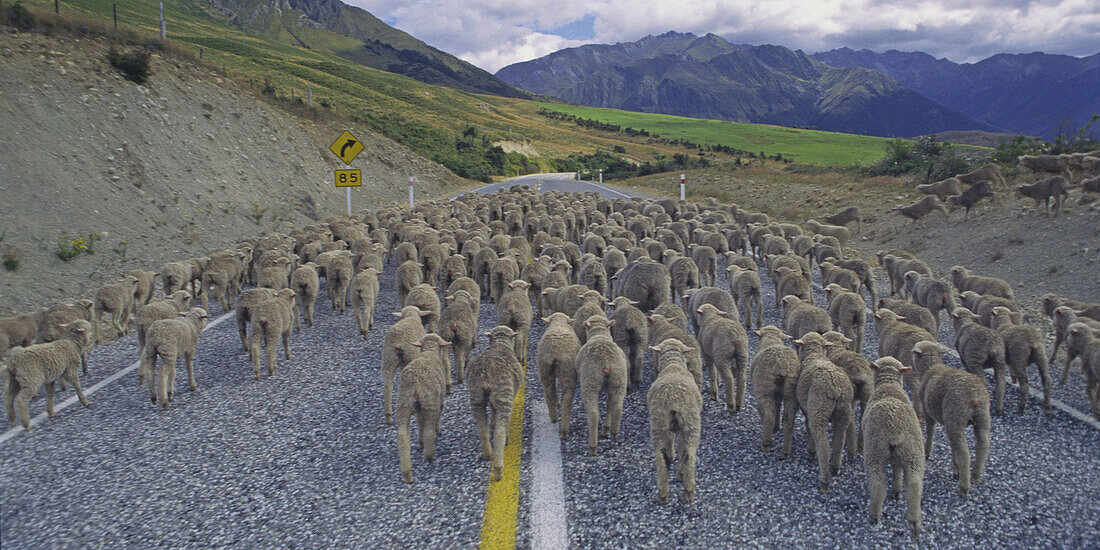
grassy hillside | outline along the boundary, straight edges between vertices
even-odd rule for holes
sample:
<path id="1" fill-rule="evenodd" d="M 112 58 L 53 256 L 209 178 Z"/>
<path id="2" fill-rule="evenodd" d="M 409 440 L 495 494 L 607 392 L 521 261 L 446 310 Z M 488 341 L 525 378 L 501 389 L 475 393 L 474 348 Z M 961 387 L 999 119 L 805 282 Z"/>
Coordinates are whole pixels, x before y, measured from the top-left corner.
<path id="1" fill-rule="evenodd" d="M 888 139 L 875 137 L 756 124 L 729 122 L 571 105 L 543 103 L 542 107 L 578 117 L 635 129 L 645 130 L 651 134 L 671 140 L 684 140 L 703 145 L 721 145 L 759 154 L 762 150 L 768 156 L 779 154 L 800 163 L 823 165 L 867 165 L 882 158 Z"/>

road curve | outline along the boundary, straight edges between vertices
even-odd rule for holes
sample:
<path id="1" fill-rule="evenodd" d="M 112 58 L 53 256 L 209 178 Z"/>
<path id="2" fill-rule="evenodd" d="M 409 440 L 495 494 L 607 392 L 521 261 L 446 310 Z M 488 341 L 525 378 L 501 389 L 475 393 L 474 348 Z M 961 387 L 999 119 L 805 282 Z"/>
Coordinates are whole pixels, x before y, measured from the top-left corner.
<path id="1" fill-rule="evenodd" d="M 608 199 L 641 197 L 650 199 L 650 195 L 632 190 L 612 187 L 608 185 L 587 181 L 576 180 L 576 173 L 554 173 L 532 174 L 517 177 L 490 184 L 468 191 L 473 193 L 482 194 L 492 193 L 500 189 L 507 189 L 517 185 L 523 185 L 534 188 L 538 192 L 556 191 L 563 192 L 582 192 L 593 191 L 599 193 L 604 198 Z M 448 198 L 453 199 L 462 194 L 457 194 Z"/>

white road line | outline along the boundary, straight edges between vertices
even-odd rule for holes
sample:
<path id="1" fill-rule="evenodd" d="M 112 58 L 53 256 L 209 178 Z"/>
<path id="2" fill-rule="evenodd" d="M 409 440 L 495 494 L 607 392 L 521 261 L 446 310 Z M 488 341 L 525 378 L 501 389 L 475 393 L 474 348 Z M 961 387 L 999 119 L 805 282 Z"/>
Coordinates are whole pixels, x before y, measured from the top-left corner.
<path id="1" fill-rule="evenodd" d="M 531 500 L 530 508 L 531 548 L 535 550 L 552 550 L 568 548 L 569 544 L 565 509 L 560 438 L 556 425 L 550 422 L 545 400 L 532 403 L 533 449 Z"/>
<path id="2" fill-rule="evenodd" d="M 84 391 L 85 396 L 90 396 L 107 385 L 115 381 L 138 368 L 140 361 L 135 362 L 105 379 L 100 381 Z M 7 431 L 0 435 L 0 444 L 14 437 L 18 434 L 24 431 L 21 425 Z M 55 406 L 55 414 L 78 402 L 76 394 Z M 216 326 L 234 315 L 232 311 L 219 317 L 210 323 L 205 327 L 204 332 Z M 43 412 L 30 420 L 30 426 L 33 427 L 48 419 L 48 412 Z"/>

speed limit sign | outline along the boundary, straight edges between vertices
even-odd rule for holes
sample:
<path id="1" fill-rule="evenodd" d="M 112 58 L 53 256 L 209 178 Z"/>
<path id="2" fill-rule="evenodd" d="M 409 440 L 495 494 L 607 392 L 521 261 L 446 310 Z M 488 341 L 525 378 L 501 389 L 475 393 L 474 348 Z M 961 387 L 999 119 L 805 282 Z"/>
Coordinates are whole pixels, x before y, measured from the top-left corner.
<path id="1" fill-rule="evenodd" d="M 362 178 L 360 169 L 347 169 L 343 170 L 335 170 L 335 187 L 357 187 L 362 186 Z"/>

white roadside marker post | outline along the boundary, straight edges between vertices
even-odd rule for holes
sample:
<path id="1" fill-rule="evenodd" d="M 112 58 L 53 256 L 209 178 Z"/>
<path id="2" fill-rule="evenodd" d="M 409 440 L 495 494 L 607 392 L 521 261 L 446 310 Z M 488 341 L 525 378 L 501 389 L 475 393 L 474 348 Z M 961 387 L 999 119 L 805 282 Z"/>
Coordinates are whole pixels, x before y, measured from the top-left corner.
<path id="1" fill-rule="evenodd" d="M 686 188 L 685 190 L 686 185 L 685 180 L 686 182 L 686 175 L 682 173 L 680 176 L 680 200 L 683 201 L 687 199 L 685 199 L 686 193 Z"/>
<path id="2" fill-rule="evenodd" d="M 414 207 L 414 188 L 415 178 L 410 176 L 408 179 L 409 207 L 411 213 Z"/>
<path id="3" fill-rule="evenodd" d="M 162 41 L 166 39 L 166 26 L 163 13 L 163 2 L 159 2 L 159 23 L 160 37 Z"/>
<path id="4" fill-rule="evenodd" d="M 603 182 L 603 171 L 601 168 L 599 171 L 599 183 L 602 184 Z"/>

